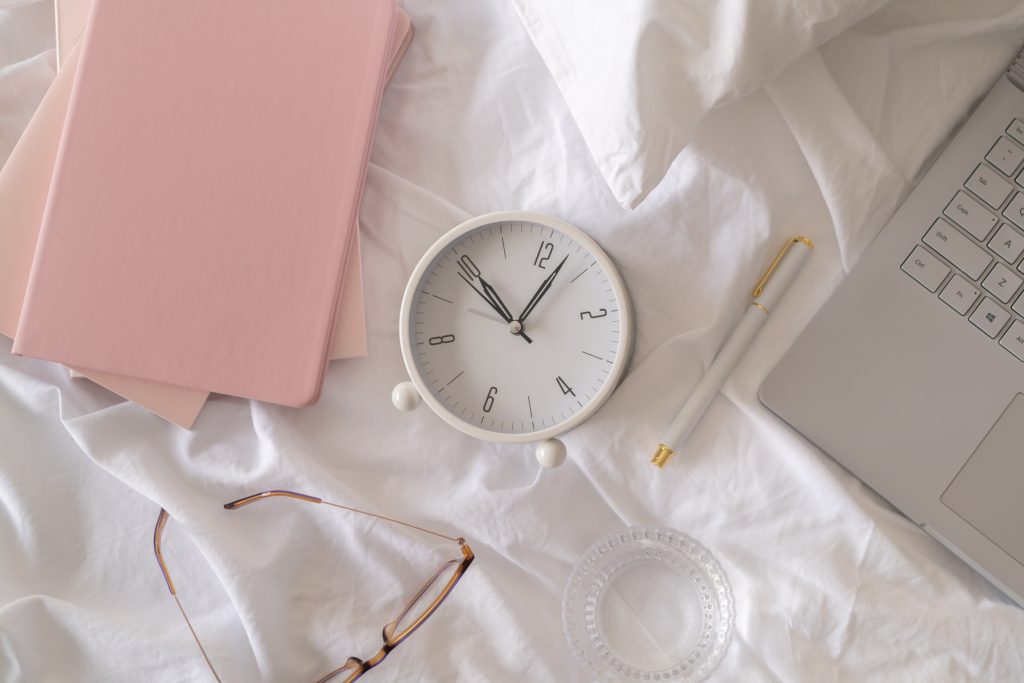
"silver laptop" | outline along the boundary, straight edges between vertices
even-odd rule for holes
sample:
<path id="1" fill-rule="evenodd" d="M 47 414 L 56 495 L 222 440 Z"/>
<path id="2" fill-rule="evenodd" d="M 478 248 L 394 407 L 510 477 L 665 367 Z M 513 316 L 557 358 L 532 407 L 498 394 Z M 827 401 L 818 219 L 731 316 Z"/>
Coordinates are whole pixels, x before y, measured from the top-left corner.
<path id="1" fill-rule="evenodd" d="M 1024 607 L 1024 181 L 1024 52 L 965 121 L 915 189 L 759 389 L 764 404 L 999 587 Z"/>

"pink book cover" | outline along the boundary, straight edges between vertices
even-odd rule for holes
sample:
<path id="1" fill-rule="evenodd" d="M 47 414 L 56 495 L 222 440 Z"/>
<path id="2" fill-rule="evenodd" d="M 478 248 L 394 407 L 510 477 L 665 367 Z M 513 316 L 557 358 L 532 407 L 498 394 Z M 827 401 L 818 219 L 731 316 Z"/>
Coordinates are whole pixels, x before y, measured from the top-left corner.
<path id="1" fill-rule="evenodd" d="M 362 279 L 359 227 L 357 222 L 354 248 L 350 250 L 335 320 L 335 331 L 330 354 L 330 360 L 348 359 L 367 355 L 367 343 L 365 321 L 365 304 Z M 71 61 L 72 52 L 84 30 L 92 0 L 55 0 L 55 28 L 58 64 L 61 68 Z M 412 39 L 414 32 L 409 16 L 398 6 L 394 25 L 386 81 L 390 81 Z M 49 103 L 49 109 L 61 108 L 60 122 L 55 131 L 57 137 L 53 141 L 53 152 L 47 156 L 49 169 L 46 174 L 46 188 L 48 188 L 56 149 L 56 141 L 63 126 L 70 86 L 70 80 L 67 87 L 61 87 L 63 93 L 59 103 Z M 25 274 L 21 280 L 20 290 L 23 296 L 31 255 L 24 265 Z M 31 232 L 33 249 L 38 232 L 37 228 Z M 105 385 L 123 396 L 124 392 L 116 390 L 109 381 Z M 22 296 L 18 295 L 16 306 L 20 313 Z M 73 72 L 77 69 L 77 57 L 69 69 Z M 10 325 L 12 331 L 7 335 L 14 337 L 15 322 Z M 0 300 L 3 296 L 2 289 L 4 282 L 0 281 Z M 41 105 L 39 111 L 41 116 L 45 108 Z M 147 405 L 153 410 L 153 400 Z M 0 270 L 0 279 L 5 275 Z"/>
<path id="2" fill-rule="evenodd" d="M 367 2 L 318 0 L 300 13 L 283 1 L 140 3 L 123 0 L 97 0 L 84 41 L 69 114 L 15 342 L 16 352 L 95 370 L 291 405 L 304 405 L 316 400 L 331 339 L 339 287 L 352 236 L 336 226 L 353 225 L 387 60 L 394 8 L 390 0 Z"/>
<path id="3" fill-rule="evenodd" d="M 83 31 L 91 0 L 57 0 L 58 48 L 61 59 L 61 69 L 7 162 L 0 170 L 0 244 L 0 333 L 13 339 L 16 331 L 51 178 L 77 64 L 77 40 Z M 117 375 L 86 370 L 82 375 L 182 427 L 190 428 L 206 400 L 207 392 Z M 356 248 L 350 251 L 341 295 L 338 302 L 331 359 L 341 359 L 366 355 L 365 313 L 358 243 L 359 237 L 357 224 Z M 414 31 L 407 15 L 398 8 L 390 58 L 389 77 L 400 61 Z"/>
<path id="4" fill-rule="evenodd" d="M 0 260 L 0 334 L 13 338 L 16 332 L 46 199 L 77 61 L 77 51 L 71 50 L 65 57 L 66 69 L 59 73 L 0 173 Z M 192 425 L 207 398 L 208 392 L 107 373 L 86 371 L 86 377 L 126 398 L 133 400 L 163 418 L 184 427 Z"/>

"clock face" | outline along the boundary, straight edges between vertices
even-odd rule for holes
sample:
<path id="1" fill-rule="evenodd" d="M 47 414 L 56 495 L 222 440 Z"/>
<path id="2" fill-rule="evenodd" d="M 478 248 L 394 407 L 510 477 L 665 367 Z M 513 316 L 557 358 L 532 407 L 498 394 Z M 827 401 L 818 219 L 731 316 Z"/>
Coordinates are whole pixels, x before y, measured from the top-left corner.
<path id="1" fill-rule="evenodd" d="M 628 360 L 631 341 L 631 319 L 627 294 L 609 259 L 592 240 L 568 224 L 539 214 L 511 213 L 486 216 L 458 227 L 439 241 L 422 260 L 410 282 L 403 305 L 403 349 L 410 374 L 427 403 L 448 422 L 474 436 L 497 441 L 522 442 L 550 437 L 575 425 L 593 413 L 614 388 Z"/>

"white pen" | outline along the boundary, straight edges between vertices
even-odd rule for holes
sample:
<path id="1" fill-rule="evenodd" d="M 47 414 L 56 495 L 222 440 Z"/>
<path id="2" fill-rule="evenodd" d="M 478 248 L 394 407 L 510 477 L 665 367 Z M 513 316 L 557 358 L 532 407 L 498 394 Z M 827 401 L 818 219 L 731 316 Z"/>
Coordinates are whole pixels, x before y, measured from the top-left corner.
<path id="1" fill-rule="evenodd" d="M 753 290 L 751 304 L 678 414 L 666 431 L 663 440 L 650 461 L 662 469 L 682 444 L 720 390 L 774 307 L 781 299 L 804 264 L 814 245 L 809 238 L 798 236 L 787 241 Z"/>

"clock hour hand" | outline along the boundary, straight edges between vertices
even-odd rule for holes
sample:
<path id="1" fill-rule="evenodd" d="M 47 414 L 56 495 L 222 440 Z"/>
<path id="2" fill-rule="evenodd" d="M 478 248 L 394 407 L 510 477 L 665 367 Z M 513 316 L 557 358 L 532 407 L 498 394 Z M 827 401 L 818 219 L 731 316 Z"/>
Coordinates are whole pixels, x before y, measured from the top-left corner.
<path id="1" fill-rule="evenodd" d="M 510 312 L 507 307 L 497 294 L 495 290 L 482 278 L 477 277 L 480 280 L 482 289 L 477 287 L 465 274 L 460 272 L 459 276 L 487 303 L 504 321 L 510 325 L 510 330 L 514 334 L 521 337 L 528 342 L 532 344 L 532 339 L 526 334 L 519 322 L 513 320 Z"/>
<path id="2" fill-rule="evenodd" d="M 510 311 L 507 306 L 501 299 L 496 290 L 485 280 L 481 277 L 478 277 L 483 291 L 487 296 L 490 302 L 509 325 L 509 328 L 512 334 L 522 337 L 528 343 L 532 344 L 532 339 L 527 335 L 521 322 L 514 320 Z"/>
<path id="3" fill-rule="evenodd" d="M 511 312 L 491 285 L 480 276 L 479 280 L 484 293 L 490 302 L 496 309 L 506 322 L 512 322 L 513 318 Z"/>
<path id="4" fill-rule="evenodd" d="M 551 287 L 555 278 L 568 258 L 567 254 L 549 276 L 543 281 L 518 318 L 518 322 L 523 323 L 528 316 Z"/>
<path id="5" fill-rule="evenodd" d="M 493 310 L 507 322 L 511 321 L 511 317 L 506 317 L 505 313 L 488 297 L 486 293 L 476 286 L 470 279 L 460 272 L 459 275 Z"/>
<path id="6" fill-rule="evenodd" d="M 521 337 L 528 342 L 532 344 L 532 339 L 526 334 L 525 329 L 519 321 L 514 321 L 511 313 L 507 306 L 501 299 L 496 290 L 485 280 L 481 277 L 478 277 L 483 291 L 487 296 L 490 302 L 510 326 L 510 331 L 514 334 Z"/>

